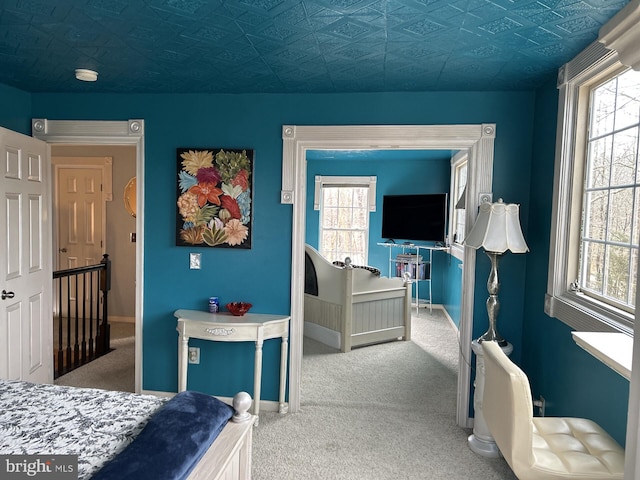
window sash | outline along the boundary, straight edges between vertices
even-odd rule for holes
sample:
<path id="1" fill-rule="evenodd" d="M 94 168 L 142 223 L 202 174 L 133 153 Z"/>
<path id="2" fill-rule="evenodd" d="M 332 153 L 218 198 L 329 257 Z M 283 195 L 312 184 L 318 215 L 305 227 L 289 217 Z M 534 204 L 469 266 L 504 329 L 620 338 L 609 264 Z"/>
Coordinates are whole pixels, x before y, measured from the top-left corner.
<path id="1" fill-rule="evenodd" d="M 316 176 L 315 205 L 320 210 L 319 225 L 319 252 L 330 261 L 344 261 L 348 255 L 355 265 L 366 265 L 368 261 L 369 211 L 375 211 L 375 193 L 376 177 L 342 177 Z"/>
<path id="2" fill-rule="evenodd" d="M 601 43 L 594 42 L 573 60 L 562 67 L 559 73 L 559 105 L 556 150 L 556 157 L 548 281 L 545 299 L 545 312 L 579 331 L 621 331 L 627 333 L 633 333 L 633 314 L 606 304 L 599 299 L 582 290 L 576 280 L 579 269 L 578 255 L 573 253 L 580 243 L 583 197 L 583 180 L 585 176 L 585 163 L 573 159 L 585 158 L 586 136 L 588 121 L 589 96 L 584 94 L 597 83 L 614 75 L 621 69 L 616 52 L 605 48 Z"/>
<path id="3" fill-rule="evenodd" d="M 634 314 L 635 308 L 635 276 L 638 246 L 634 239 L 635 222 L 638 212 L 633 210 L 637 204 L 638 188 L 637 177 L 639 128 L 640 124 L 640 103 L 638 91 L 634 92 L 637 73 L 623 68 L 591 87 L 589 93 L 588 139 L 585 151 L 586 162 L 583 201 L 582 232 L 579 248 L 579 270 L 577 276 L 579 285 L 583 293 L 615 308 Z"/>

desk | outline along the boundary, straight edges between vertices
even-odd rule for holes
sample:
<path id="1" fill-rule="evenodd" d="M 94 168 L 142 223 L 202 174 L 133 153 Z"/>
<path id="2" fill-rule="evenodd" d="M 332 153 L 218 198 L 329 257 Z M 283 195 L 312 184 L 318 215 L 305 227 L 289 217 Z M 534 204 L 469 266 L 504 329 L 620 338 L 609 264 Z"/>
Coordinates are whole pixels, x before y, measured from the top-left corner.
<path id="1" fill-rule="evenodd" d="M 275 338 L 282 338 L 281 353 L 279 403 L 279 413 L 286 413 L 288 407 L 285 401 L 285 390 L 288 354 L 289 316 L 246 313 L 244 316 L 234 316 L 227 312 L 214 314 L 202 311 L 186 310 L 182 309 L 175 311 L 174 316 L 178 318 L 177 329 L 179 333 L 178 348 L 178 388 L 179 392 L 185 391 L 187 386 L 188 358 L 188 344 L 189 338 L 195 338 L 212 341 L 237 342 L 254 341 L 256 346 L 255 355 L 254 387 L 253 402 L 253 414 L 258 416 L 259 412 L 262 368 L 262 348 L 264 340 Z"/>
<path id="2" fill-rule="evenodd" d="M 576 344 L 601 361 L 628 380 L 630 380 L 632 366 L 633 348 L 633 338 L 623 333 L 611 332 L 575 332 L 571 332 Z"/>
<path id="3" fill-rule="evenodd" d="M 413 280 L 415 280 L 415 295 L 416 315 L 419 315 L 419 308 L 421 303 L 428 303 L 431 313 L 433 304 L 432 289 L 433 250 L 449 251 L 449 247 L 430 245 L 422 245 L 410 243 L 396 243 L 382 242 L 377 245 L 389 248 L 389 278 L 396 276 L 402 276 L 398 272 L 397 266 L 404 264 L 400 269 L 404 272 L 404 265 L 410 265 L 409 272 Z M 392 258 L 392 250 L 395 248 L 401 248 L 404 255 L 406 250 L 416 250 L 415 255 L 402 260 Z M 422 301 L 419 296 L 419 287 L 420 281 L 426 281 L 428 287 L 429 299 Z M 420 278 L 420 266 L 424 264 L 428 270 L 428 275 L 424 278 Z M 426 250 L 429 256 L 423 260 L 419 260 L 421 250 Z"/>

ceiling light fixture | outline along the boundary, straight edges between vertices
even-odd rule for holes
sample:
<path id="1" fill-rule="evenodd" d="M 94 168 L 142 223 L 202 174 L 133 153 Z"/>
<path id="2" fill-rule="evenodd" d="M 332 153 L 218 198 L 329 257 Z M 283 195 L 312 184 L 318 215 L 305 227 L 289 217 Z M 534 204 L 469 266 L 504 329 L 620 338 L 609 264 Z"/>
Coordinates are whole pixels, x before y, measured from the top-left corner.
<path id="1" fill-rule="evenodd" d="M 86 69 L 76 69 L 75 71 L 75 75 L 76 79 L 83 81 L 89 82 L 93 82 L 97 80 L 98 76 L 98 72 L 92 70 Z"/>

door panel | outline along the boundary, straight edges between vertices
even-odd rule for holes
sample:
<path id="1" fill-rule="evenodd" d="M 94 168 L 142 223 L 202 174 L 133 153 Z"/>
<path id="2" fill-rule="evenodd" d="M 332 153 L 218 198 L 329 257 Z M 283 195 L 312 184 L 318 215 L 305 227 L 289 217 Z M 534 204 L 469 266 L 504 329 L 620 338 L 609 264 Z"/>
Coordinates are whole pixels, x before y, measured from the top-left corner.
<path id="1" fill-rule="evenodd" d="M 49 165 L 48 149 L 45 143 L 36 139 L 0 128 L 0 197 L 3 203 L 0 213 L 0 238 L 6 239 L 6 249 L 0 257 L 0 288 L 7 294 L 0 302 L 0 373 L 3 378 L 19 379 L 39 383 L 53 381 L 52 345 L 52 314 L 51 310 L 52 290 L 51 243 Z"/>
<path id="2" fill-rule="evenodd" d="M 89 265 L 95 265 L 101 261 L 103 250 L 103 233 L 102 229 L 104 208 L 101 189 L 102 179 L 102 168 L 58 168 L 58 196 L 59 240 L 58 238 L 60 268 L 72 268 Z"/>

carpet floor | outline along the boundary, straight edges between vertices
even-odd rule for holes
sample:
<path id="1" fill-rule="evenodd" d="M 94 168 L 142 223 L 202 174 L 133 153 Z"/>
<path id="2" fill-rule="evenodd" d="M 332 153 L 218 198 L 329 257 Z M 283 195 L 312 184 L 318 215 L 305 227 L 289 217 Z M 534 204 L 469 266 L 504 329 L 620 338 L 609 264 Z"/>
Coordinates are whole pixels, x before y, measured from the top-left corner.
<path id="1" fill-rule="evenodd" d="M 471 431 L 456 426 L 457 366 L 459 349 L 455 331 L 440 311 L 435 309 L 431 315 L 426 311 L 413 319 L 412 341 L 399 341 L 359 348 L 345 354 L 305 337 L 301 391 L 301 412 L 282 416 L 276 413 L 261 412 L 260 425 L 255 429 L 253 475 L 256 480 L 304 479 L 308 480 L 341 479 L 350 480 L 451 479 L 516 480 L 503 458 L 489 459 L 474 454 L 467 446 L 467 438 Z"/>

